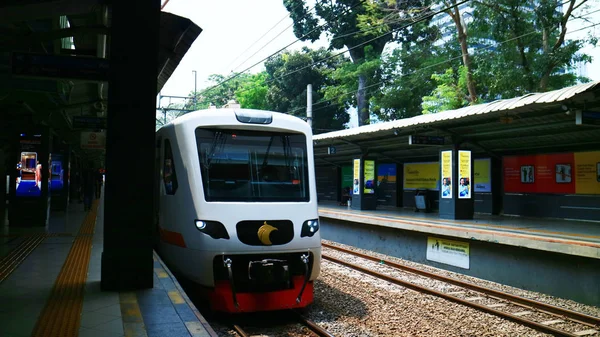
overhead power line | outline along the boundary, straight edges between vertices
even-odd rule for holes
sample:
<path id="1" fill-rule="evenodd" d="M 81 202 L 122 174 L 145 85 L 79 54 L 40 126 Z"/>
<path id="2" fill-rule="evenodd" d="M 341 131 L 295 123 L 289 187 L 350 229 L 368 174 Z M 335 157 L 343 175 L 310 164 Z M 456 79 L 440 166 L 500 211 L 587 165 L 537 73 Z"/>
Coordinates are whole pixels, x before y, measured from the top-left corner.
<path id="1" fill-rule="evenodd" d="M 330 103 L 337 99 L 355 93 L 355 89 L 328 99 L 323 99 L 313 104 L 313 112 L 324 109 L 338 103 Z M 413 75 L 421 71 L 442 65 L 458 59 L 462 59 L 463 55 L 461 55 L 447 59 L 425 67 L 417 69 L 412 72 L 400 75 L 398 77 L 405 77 Z M 500 45 L 537 33 L 540 31 L 535 30 L 500 42 L 496 45 L 479 48 L 475 50 L 482 50 L 491 49 Z M 595 27 L 600 25 L 600 22 L 598 22 L 579 29 L 567 32 L 566 34 L 570 34 Z M 366 90 L 386 83 L 386 81 L 381 81 L 363 88 Z M 305 110 L 306 106 L 298 108 L 289 111 L 286 113 L 292 113 Z M 581 15 L 583 16 L 587 16 L 600 11 L 600 9 Z M 329 103 L 318 108 L 314 108 L 315 105 L 319 105 L 325 103 Z M 580 18 L 572 18 L 568 20 L 569 22 Z M 371 93 L 376 93 L 379 89 L 375 90 L 372 90 Z"/>
<path id="2" fill-rule="evenodd" d="M 203 94 L 220 86 L 240 76 L 247 71 L 253 68 L 257 65 L 270 58 L 280 53 L 285 50 L 292 45 L 302 40 L 302 39 L 318 29 L 329 23 L 326 22 L 324 25 L 316 27 L 296 40 L 268 56 L 248 67 L 242 71 L 233 75 L 226 79 L 202 91 L 197 95 L 203 95 Z M 358 3 L 347 9 L 346 9 L 345 13 L 361 4 L 367 0 L 360 0 Z"/>

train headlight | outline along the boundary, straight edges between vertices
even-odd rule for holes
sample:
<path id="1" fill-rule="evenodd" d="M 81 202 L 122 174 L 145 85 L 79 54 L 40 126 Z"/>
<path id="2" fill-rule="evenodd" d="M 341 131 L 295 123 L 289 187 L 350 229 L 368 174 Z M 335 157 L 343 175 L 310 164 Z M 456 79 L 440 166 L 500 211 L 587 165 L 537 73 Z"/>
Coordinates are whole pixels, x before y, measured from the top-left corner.
<path id="1" fill-rule="evenodd" d="M 196 219 L 195 224 L 196 228 L 201 232 L 215 239 L 230 239 L 227 231 L 224 225 L 217 221 L 212 221 L 200 220 Z"/>
<path id="2" fill-rule="evenodd" d="M 312 237 L 319 229 L 319 223 L 318 219 L 313 219 L 311 220 L 304 221 L 301 232 L 301 237 Z"/>
<path id="3" fill-rule="evenodd" d="M 196 220 L 195 222 L 197 229 L 202 230 L 206 228 L 206 222 L 200 220 Z"/>

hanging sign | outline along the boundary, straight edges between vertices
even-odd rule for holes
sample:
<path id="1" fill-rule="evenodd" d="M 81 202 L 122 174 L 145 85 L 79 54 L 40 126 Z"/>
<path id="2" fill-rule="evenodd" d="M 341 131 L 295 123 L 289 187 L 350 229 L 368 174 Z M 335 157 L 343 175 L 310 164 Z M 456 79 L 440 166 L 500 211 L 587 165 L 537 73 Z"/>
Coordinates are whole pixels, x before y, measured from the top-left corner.
<path id="1" fill-rule="evenodd" d="M 443 198 L 452 199 L 452 151 L 442 151 L 441 156 L 441 175 L 442 179 L 441 190 L 441 197 Z"/>
<path id="2" fill-rule="evenodd" d="M 81 132 L 81 143 L 80 145 L 82 149 L 105 149 L 106 138 L 105 134 L 101 132 Z"/>

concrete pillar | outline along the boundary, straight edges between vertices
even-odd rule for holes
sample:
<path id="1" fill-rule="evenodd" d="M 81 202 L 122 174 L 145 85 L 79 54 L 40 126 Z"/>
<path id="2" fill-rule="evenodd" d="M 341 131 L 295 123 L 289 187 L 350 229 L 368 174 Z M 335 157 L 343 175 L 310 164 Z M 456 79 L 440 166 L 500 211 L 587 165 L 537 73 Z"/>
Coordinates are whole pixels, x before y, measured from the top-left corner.
<path id="1" fill-rule="evenodd" d="M 102 256 L 102 274 L 101 285 L 103 290 L 119 290 L 153 288 L 152 224 L 154 219 L 153 214 L 155 122 L 154 112 L 156 99 L 160 17 L 160 0 L 112 1 L 112 23 L 111 32 L 109 94 L 107 128 L 105 201 L 104 208 L 104 248 Z"/>

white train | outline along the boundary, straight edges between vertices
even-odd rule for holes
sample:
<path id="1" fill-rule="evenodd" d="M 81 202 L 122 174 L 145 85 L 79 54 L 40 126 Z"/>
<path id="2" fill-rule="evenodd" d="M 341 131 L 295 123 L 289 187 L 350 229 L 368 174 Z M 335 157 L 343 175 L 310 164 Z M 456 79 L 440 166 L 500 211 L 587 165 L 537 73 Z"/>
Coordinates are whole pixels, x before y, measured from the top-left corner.
<path id="1" fill-rule="evenodd" d="M 232 108 L 197 111 L 184 115 L 157 131 L 156 163 L 157 167 L 155 204 L 157 212 L 158 252 L 170 267 L 204 289 L 213 311 L 248 312 L 304 307 L 313 301 L 313 282 L 320 273 L 321 250 L 311 129 L 303 120 L 289 115 L 267 111 Z"/>

